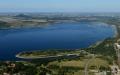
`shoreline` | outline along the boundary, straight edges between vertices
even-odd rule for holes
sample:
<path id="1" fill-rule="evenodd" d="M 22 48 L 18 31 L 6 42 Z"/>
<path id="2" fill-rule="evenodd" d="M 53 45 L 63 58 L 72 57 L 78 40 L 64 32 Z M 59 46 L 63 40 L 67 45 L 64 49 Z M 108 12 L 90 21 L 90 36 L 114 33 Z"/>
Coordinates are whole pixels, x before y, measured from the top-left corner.
<path id="1" fill-rule="evenodd" d="M 112 37 L 116 38 L 118 36 L 118 32 L 117 27 L 116 25 L 112 25 L 112 26 L 115 31 L 114 36 Z"/>
<path id="2" fill-rule="evenodd" d="M 116 38 L 118 36 L 118 30 L 117 30 L 117 26 L 116 25 L 112 25 L 112 27 L 114 31 L 114 35 L 112 36 L 112 38 Z M 99 45 L 100 43 L 102 43 L 105 39 L 102 40 L 100 41 L 97 41 L 97 42 L 89 46 L 89 47 L 86 48 L 95 47 Z M 106 38 L 106 39 L 108 39 Z"/>
<path id="3" fill-rule="evenodd" d="M 54 58 L 61 57 L 65 57 L 69 56 L 67 57 L 72 56 L 79 56 L 79 54 L 70 54 L 62 55 L 50 56 L 46 56 L 42 57 L 38 56 L 32 56 L 30 57 L 26 56 L 28 57 L 20 56 L 21 53 L 20 53 L 16 55 L 17 58 L 24 59 L 41 59 Z"/>

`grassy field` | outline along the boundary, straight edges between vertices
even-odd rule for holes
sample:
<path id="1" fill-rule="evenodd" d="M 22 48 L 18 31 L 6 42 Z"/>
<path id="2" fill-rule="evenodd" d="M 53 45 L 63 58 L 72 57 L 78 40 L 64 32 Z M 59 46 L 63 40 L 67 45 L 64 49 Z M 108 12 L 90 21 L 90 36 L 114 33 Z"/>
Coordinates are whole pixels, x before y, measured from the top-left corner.
<path id="1" fill-rule="evenodd" d="M 66 75 L 83 75 L 84 74 L 84 70 L 85 66 L 89 59 L 82 59 L 78 60 L 71 60 L 57 61 L 49 62 L 47 66 L 48 67 L 50 67 L 48 68 L 55 72 L 59 73 L 60 70 L 64 70 L 60 73 L 64 73 Z M 88 68 L 90 70 L 100 70 L 102 67 L 102 69 L 106 69 L 106 71 L 109 67 L 109 63 L 105 60 L 100 58 L 95 58 L 89 63 Z M 93 74 L 92 74 L 89 70 L 90 75 L 95 75 Z"/>
<path id="2" fill-rule="evenodd" d="M 54 61 L 49 63 L 48 66 L 53 65 L 59 66 L 62 67 L 73 67 L 84 68 L 86 63 L 88 60 L 89 59 L 84 59 L 80 60 L 72 60 L 68 61 L 70 60 L 65 60 L 60 62 L 58 61 Z M 95 60 L 94 58 L 90 64 L 89 63 L 89 68 L 93 66 L 97 67 L 96 68 L 97 70 L 100 66 L 107 67 L 109 66 L 109 64 L 106 60 L 99 58 L 95 58 Z"/>

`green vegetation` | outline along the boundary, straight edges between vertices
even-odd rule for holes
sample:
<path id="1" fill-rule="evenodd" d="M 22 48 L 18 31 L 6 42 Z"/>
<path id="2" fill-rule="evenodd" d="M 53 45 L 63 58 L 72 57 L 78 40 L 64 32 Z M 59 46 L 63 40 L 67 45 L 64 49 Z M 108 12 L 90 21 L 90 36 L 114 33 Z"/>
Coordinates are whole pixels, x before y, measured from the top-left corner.
<path id="1" fill-rule="evenodd" d="M 23 56 L 29 56 L 33 55 L 38 56 L 54 56 L 52 55 L 56 56 L 62 54 L 60 55 L 64 54 L 62 55 L 71 54 L 75 54 L 79 55 L 77 59 L 70 59 L 62 57 L 64 58 L 62 59 L 57 59 L 50 61 L 45 64 L 43 63 L 42 63 L 38 65 L 44 64 L 45 69 L 47 70 L 46 73 L 48 72 L 53 75 L 80 75 L 78 74 L 83 75 L 84 73 L 84 71 L 86 63 L 87 62 L 88 62 L 91 58 L 92 60 L 88 65 L 88 69 L 90 74 L 93 75 L 95 74 L 91 71 L 93 70 L 97 71 L 101 70 L 99 71 L 110 71 L 110 66 L 115 58 L 116 55 L 115 52 L 113 45 L 114 41 L 112 38 L 110 38 L 105 40 L 99 44 L 95 46 L 93 46 L 89 48 L 74 50 L 56 50 L 50 51 L 52 50 L 43 51 L 45 50 L 41 51 L 25 52 L 19 53 Z M 92 59 L 91 54 L 95 54 L 93 59 Z M 35 62 L 34 62 L 35 64 L 37 63 Z M 51 59 L 50 57 L 49 59 Z"/>
<path id="2" fill-rule="evenodd" d="M 33 59 L 34 62 L 31 63 L 33 63 L 40 67 L 42 66 L 40 65 L 44 66 L 44 70 L 46 70 L 41 72 L 43 72 L 54 75 L 83 75 L 84 73 L 84 71 L 86 63 L 87 62 L 91 59 L 92 59 L 91 61 L 88 65 L 89 75 L 94 75 L 94 71 L 93 73 L 92 70 L 97 71 L 111 71 L 110 64 L 111 66 L 116 59 L 116 56 L 113 44 L 114 44 L 115 40 L 115 38 L 109 38 L 107 39 L 106 39 L 102 42 L 98 44 L 88 48 L 73 50 L 54 50 L 56 49 L 50 50 L 35 51 L 29 52 L 25 52 L 19 53 L 20 56 L 27 57 L 35 56 L 44 57 L 53 56 L 64 55 L 62 56 L 69 54 L 77 54 L 78 56 L 78 57 L 73 59 L 69 59 L 64 57 L 61 59 L 60 59 L 57 57 L 56 59 L 46 62 L 47 61 L 42 62 L 44 61 L 41 62 L 39 58 L 37 62 L 36 63 Z M 94 57 L 93 60 L 91 56 L 91 55 L 94 54 Z M 51 59 L 53 58 L 48 58 L 50 60 Z M 44 58 L 44 59 L 48 59 L 46 58 Z"/>
<path id="3" fill-rule="evenodd" d="M 105 39 L 105 40 L 95 47 L 86 48 L 85 50 L 91 53 L 99 55 L 100 57 L 105 59 L 109 61 L 111 64 L 113 60 L 116 60 L 116 52 L 114 48 L 115 39 L 113 38 L 107 38 L 109 39 Z"/>
<path id="4" fill-rule="evenodd" d="M 0 21 L 0 28 L 8 28 L 10 26 L 5 22 Z"/>
<path id="5" fill-rule="evenodd" d="M 49 63 L 48 65 L 49 67 L 52 66 L 50 67 L 56 66 L 63 67 L 67 67 L 76 68 L 80 70 L 80 69 L 83 70 L 84 70 L 85 65 L 88 60 L 88 58 L 84 59 L 79 58 L 81 59 L 77 60 L 69 60 L 59 61 L 61 62 L 57 61 L 54 61 Z M 93 62 L 89 64 L 89 68 L 95 69 L 99 69 L 100 66 L 102 66 L 106 68 L 110 67 L 109 66 L 109 63 L 105 60 L 100 58 L 96 58 L 91 61 Z"/>
<path id="6" fill-rule="evenodd" d="M 51 50 L 42 50 L 38 51 L 26 52 L 22 52 L 16 55 L 18 58 L 30 58 L 28 59 L 37 58 L 45 58 L 52 57 L 56 57 L 59 56 L 57 57 L 62 56 L 77 55 L 80 55 L 78 54 L 82 51 L 78 50 L 65 50 L 55 49 L 57 50 L 53 49 Z"/>

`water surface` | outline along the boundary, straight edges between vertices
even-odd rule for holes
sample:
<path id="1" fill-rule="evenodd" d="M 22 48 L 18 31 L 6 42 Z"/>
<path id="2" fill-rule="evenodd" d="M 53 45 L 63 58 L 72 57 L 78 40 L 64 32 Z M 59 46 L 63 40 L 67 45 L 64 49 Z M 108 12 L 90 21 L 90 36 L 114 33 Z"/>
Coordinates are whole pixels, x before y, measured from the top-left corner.
<path id="1" fill-rule="evenodd" d="M 39 28 L 28 28 L 14 29 L 0 30 L 0 60 L 16 60 L 15 56 L 18 52 L 25 51 L 35 50 L 46 49 L 61 49 L 59 48 L 66 49 L 71 49 L 84 48 L 89 46 L 97 42 L 98 41 L 104 40 L 105 38 L 112 37 L 114 35 L 115 31 L 112 26 L 103 23 L 95 22 L 82 22 L 80 23 L 67 23 L 55 24 L 49 25 Z"/>

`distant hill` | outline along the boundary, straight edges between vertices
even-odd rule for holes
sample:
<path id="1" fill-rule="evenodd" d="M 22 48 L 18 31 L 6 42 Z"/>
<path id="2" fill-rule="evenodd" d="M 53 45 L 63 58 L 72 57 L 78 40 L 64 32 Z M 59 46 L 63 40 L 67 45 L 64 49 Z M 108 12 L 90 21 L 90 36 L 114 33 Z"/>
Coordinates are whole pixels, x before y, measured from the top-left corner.
<path id="1" fill-rule="evenodd" d="M 15 17 L 28 19 L 32 19 L 32 17 L 28 15 L 23 14 L 19 14 L 15 16 L 13 17 Z"/>

